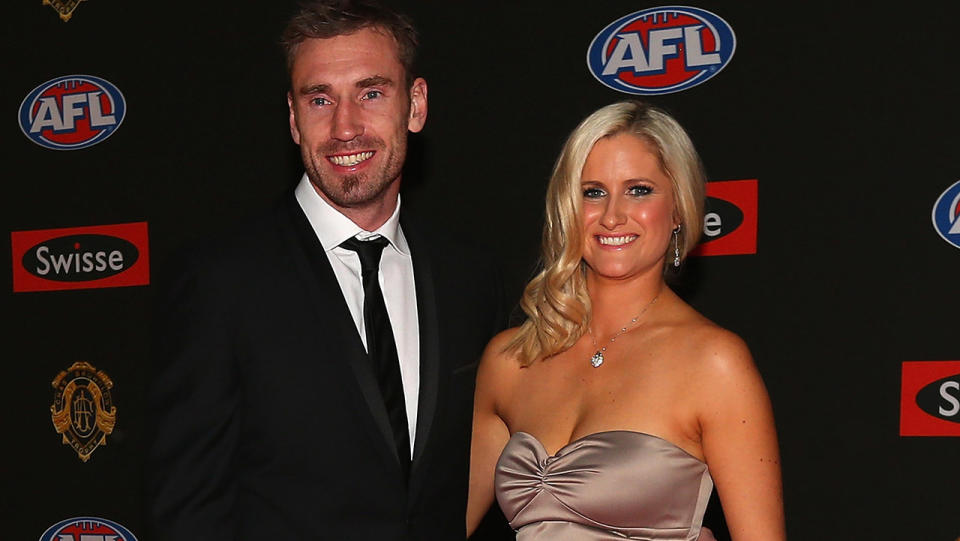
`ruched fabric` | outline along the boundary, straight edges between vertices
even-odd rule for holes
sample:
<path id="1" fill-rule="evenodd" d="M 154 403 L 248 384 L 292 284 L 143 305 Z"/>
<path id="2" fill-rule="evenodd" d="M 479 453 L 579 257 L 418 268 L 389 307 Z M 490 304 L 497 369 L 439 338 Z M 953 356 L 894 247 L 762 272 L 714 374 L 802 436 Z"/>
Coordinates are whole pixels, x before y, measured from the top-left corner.
<path id="1" fill-rule="evenodd" d="M 706 464 L 666 440 L 644 433 L 629 431 L 607 431 L 588 435 L 564 446 L 554 455 L 549 455 L 539 440 L 525 432 L 514 433 L 504 449 L 497 464 L 495 481 L 496 495 L 501 508 L 520 541 L 597 541 L 631 539 L 645 540 L 693 541 L 698 538 L 702 520 L 713 486 Z"/>

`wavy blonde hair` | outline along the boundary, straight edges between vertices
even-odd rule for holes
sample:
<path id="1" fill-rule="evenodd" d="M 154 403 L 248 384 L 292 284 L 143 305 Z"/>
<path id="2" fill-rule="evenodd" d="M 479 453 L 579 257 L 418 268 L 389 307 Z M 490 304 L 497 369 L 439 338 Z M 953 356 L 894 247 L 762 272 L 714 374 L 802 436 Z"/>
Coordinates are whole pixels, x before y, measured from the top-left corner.
<path id="1" fill-rule="evenodd" d="M 676 208 L 674 212 L 682 227 L 678 237 L 679 250 L 683 259 L 697 243 L 702 233 L 705 176 L 700 159 L 686 131 L 667 112 L 640 101 L 630 100 L 605 106 L 585 118 L 568 137 L 554 166 L 546 194 L 546 215 L 541 248 L 541 270 L 526 286 L 520 304 L 527 318 L 504 350 L 515 354 L 523 366 L 528 366 L 538 359 L 546 358 L 570 348 L 583 334 L 591 320 L 591 304 L 586 285 L 585 263 L 582 259 L 583 241 L 581 174 L 588 155 L 598 140 L 623 133 L 629 133 L 647 142 L 657 156 L 661 168 L 671 180 Z M 665 258 L 665 272 L 673 258 Z"/>

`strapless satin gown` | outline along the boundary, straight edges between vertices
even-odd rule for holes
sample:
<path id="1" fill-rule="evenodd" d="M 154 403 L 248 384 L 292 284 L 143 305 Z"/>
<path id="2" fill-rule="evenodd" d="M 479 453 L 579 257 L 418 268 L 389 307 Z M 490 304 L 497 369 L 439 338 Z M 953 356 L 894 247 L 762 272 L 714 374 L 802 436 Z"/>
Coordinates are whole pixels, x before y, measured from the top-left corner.
<path id="1" fill-rule="evenodd" d="M 502 511 L 517 534 L 517 541 L 598 541 L 632 539 L 645 540 L 694 541 L 699 536 L 702 520 L 713 486 L 706 464 L 666 440 L 644 433 L 628 431 L 607 431 L 588 435 L 564 446 L 553 456 L 549 455 L 539 440 L 526 432 L 517 432 L 510 438 L 498 461 L 495 478 L 496 495 Z"/>

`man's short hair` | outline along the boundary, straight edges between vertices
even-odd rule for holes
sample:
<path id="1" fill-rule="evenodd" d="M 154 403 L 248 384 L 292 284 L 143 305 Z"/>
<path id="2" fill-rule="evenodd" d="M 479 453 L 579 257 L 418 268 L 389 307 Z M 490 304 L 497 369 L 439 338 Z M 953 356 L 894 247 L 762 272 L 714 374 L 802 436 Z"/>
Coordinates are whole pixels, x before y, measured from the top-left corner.
<path id="1" fill-rule="evenodd" d="M 417 33 L 410 19 L 404 15 L 391 10 L 373 0 L 310 0 L 301 3 L 297 12 L 288 22 L 281 39 L 281 44 L 285 52 L 288 73 L 292 71 L 292 67 L 299 45 L 307 39 L 318 38 L 322 39 L 351 34 L 366 28 L 375 29 L 393 37 L 396 43 L 399 60 L 404 69 L 407 89 L 412 85 L 418 38 Z"/>

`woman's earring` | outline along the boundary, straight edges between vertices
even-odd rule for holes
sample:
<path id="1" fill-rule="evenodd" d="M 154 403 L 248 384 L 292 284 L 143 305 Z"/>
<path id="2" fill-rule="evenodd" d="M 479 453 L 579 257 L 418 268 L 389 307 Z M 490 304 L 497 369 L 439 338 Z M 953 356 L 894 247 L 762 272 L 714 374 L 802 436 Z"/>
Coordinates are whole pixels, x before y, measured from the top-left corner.
<path id="1" fill-rule="evenodd" d="M 681 225 L 678 225 L 673 231 L 674 242 L 675 246 L 674 253 L 674 259 L 673 263 L 674 267 L 679 267 L 681 262 L 680 259 L 679 246 L 678 235 L 681 229 Z"/>

